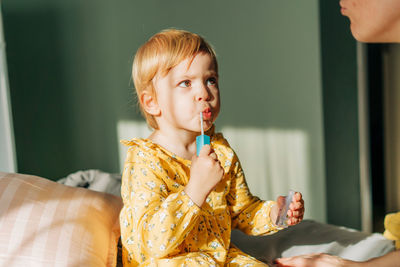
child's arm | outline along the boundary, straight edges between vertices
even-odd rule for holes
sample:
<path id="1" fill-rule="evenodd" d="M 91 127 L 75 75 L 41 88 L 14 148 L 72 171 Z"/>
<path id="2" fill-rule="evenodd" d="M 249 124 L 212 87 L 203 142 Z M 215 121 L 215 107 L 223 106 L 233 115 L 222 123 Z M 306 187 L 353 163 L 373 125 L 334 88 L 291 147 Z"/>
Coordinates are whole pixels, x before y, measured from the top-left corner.
<path id="1" fill-rule="evenodd" d="M 167 192 L 167 188 L 161 177 L 167 173 L 162 170 L 154 170 L 149 167 L 151 159 L 144 162 L 126 163 L 123 175 L 122 195 L 124 202 L 124 207 L 120 214 L 121 226 L 121 235 L 122 243 L 129 253 L 138 253 L 139 249 L 144 249 L 151 256 L 157 258 L 162 258 L 174 251 L 185 238 L 192 228 L 199 217 L 200 208 L 198 208 L 178 184 L 178 192 L 174 193 Z M 142 255 L 135 255 L 139 259 Z"/>
<path id="2" fill-rule="evenodd" d="M 261 235 L 276 232 L 278 229 L 271 219 L 270 214 L 272 207 L 277 205 L 275 201 L 261 201 L 259 198 L 252 195 L 247 185 L 244 174 L 239 161 L 235 154 L 232 163 L 232 176 L 230 192 L 227 196 L 228 204 L 231 212 L 232 222 L 232 227 L 237 228 L 249 235 Z"/>
<path id="3" fill-rule="evenodd" d="M 215 153 L 212 149 L 210 145 L 204 145 L 201 150 L 198 157 L 194 156 L 192 159 L 192 162 L 190 172 L 190 177 L 189 181 L 184 190 L 189 197 L 195 202 L 197 206 L 201 207 L 209 194 L 222 179 L 224 174 L 224 171 Z"/>

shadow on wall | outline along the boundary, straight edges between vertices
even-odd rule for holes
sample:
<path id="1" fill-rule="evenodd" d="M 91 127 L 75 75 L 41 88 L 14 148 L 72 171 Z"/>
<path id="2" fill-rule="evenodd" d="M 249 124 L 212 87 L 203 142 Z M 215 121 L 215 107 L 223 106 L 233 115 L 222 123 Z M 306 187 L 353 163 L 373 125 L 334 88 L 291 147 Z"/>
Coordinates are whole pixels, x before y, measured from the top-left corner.
<path id="1" fill-rule="evenodd" d="M 70 169 L 68 165 L 68 159 L 71 155 L 69 130 L 67 110 L 65 72 L 62 53 L 62 33 L 60 29 L 60 17 L 56 10 L 42 8 L 35 10 L 4 10 L 4 27 L 9 74 L 10 88 L 16 145 L 16 153 L 18 157 L 19 172 L 39 173 L 46 177 L 55 177 L 60 171 L 60 161 L 64 162 L 63 167 L 65 172 Z M 13 32 L 19 34 L 7 34 L 7 32 Z"/>
<path id="2" fill-rule="evenodd" d="M 4 21 L 11 96 L 18 165 L 18 172 L 34 174 L 54 180 L 63 177 L 77 170 L 88 169 L 100 169 L 110 172 L 118 171 L 117 148 L 113 142 L 115 138 L 115 116 L 118 109 L 111 95 L 115 95 L 115 88 L 123 88 L 116 85 L 110 85 L 115 73 L 111 73 L 113 67 L 111 59 L 113 55 L 104 40 L 113 39 L 97 33 L 86 19 L 88 17 L 77 3 L 53 4 L 44 5 L 36 4 L 20 6 L 8 4 L 4 10 Z"/>
<path id="3" fill-rule="evenodd" d="M 223 133 L 225 137 L 238 155 L 245 173 L 247 181 L 252 193 L 262 199 L 275 199 L 279 195 L 286 195 L 289 189 L 300 191 L 305 196 L 307 213 L 305 217 L 312 218 L 320 218 L 321 212 L 325 212 L 312 207 L 312 203 L 321 201 L 321 196 L 325 201 L 325 194 L 313 187 L 315 177 L 310 177 L 310 171 L 309 138 L 305 132 L 297 129 L 276 129 L 223 127 L 219 131 Z M 149 136 L 151 132 L 145 122 L 131 121 L 119 121 L 117 127 L 117 135 L 119 140 L 123 139 L 129 140 L 135 137 L 145 137 Z M 119 150 L 120 168 L 122 171 L 127 149 L 127 148 L 119 144 Z"/>

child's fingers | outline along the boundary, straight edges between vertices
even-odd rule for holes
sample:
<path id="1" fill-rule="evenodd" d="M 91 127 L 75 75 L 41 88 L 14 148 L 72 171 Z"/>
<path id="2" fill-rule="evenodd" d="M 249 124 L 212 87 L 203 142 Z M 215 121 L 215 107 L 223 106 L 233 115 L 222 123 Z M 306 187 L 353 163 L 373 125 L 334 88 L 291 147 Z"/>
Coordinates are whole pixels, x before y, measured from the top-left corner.
<path id="1" fill-rule="evenodd" d="M 217 155 L 213 152 L 212 152 L 208 155 L 214 160 L 218 160 Z"/>
<path id="2" fill-rule="evenodd" d="M 303 208 L 304 208 L 304 203 L 302 202 L 292 202 L 289 207 L 291 210 L 299 210 Z"/>
<path id="3" fill-rule="evenodd" d="M 291 226 L 291 225 L 295 225 L 296 223 L 295 219 L 294 218 L 293 216 L 291 219 L 290 217 L 287 221 L 287 224 Z"/>
<path id="4" fill-rule="evenodd" d="M 300 223 L 302 220 L 302 218 L 298 217 L 293 217 L 289 218 L 287 222 L 289 226 L 290 225 L 294 225 Z"/>
<path id="5" fill-rule="evenodd" d="M 293 198 L 295 198 L 292 200 L 297 201 L 301 201 L 302 199 L 302 194 L 299 192 L 297 192 L 295 193 Z"/>
<path id="6" fill-rule="evenodd" d="M 201 157 L 208 156 L 210 153 L 212 149 L 210 145 L 204 145 L 201 149 L 199 153 L 199 157 Z"/>
<path id="7" fill-rule="evenodd" d="M 304 200 L 302 198 L 302 194 L 300 192 L 296 192 L 293 196 L 291 201 L 294 202 L 299 202 L 304 203 Z"/>
<path id="8" fill-rule="evenodd" d="M 303 209 L 295 210 L 289 210 L 288 212 L 288 216 L 291 217 L 302 217 L 304 214 L 304 207 Z"/>
<path id="9" fill-rule="evenodd" d="M 295 218 L 303 217 L 304 213 L 304 210 L 292 211 L 294 210 L 289 210 L 288 212 L 288 216 L 291 217 L 297 217 Z"/>

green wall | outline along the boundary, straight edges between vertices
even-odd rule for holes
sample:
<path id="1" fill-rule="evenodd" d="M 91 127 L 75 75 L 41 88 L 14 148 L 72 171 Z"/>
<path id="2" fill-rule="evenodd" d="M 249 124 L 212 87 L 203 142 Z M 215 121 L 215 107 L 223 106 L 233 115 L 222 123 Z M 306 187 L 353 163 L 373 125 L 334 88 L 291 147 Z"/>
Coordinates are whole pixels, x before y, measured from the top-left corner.
<path id="1" fill-rule="evenodd" d="M 298 130 L 304 132 L 308 139 L 309 174 L 316 201 L 306 204 L 314 219 L 325 221 L 325 182 L 331 183 L 340 174 L 331 169 L 325 171 L 325 163 L 329 168 L 331 158 L 325 159 L 325 147 L 332 145 L 342 146 L 336 136 L 323 133 L 332 129 L 322 121 L 330 118 L 322 104 L 329 105 L 329 98 L 325 89 L 331 83 L 321 65 L 329 66 L 325 58 L 341 55 L 329 42 L 324 24 L 319 24 L 322 13 L 339 12 L 338 8 L 328 11 L 327 4 L 320 4 L 318 0 L 298 1 L 282 1 L 262 0 L 247 2 L 237 0 L 229 1 L 189 1 L 185 0 L 165 1 L 160 0 L 132 1 L 71 0 L 67 1 L 45 0 L 4 0 L 3 5 L 4 24 L 19 172 L 35 174 L 53 179 L 58 179 L 77 170 L 95 168 L 110 172 L 119 172 L 116 125 L 119 120 L 141 120 L 133 96 L 130 72 L 133 55 L 137 48 L 154 33 L 169 27 L 183 28 L 203 35 L 216 49 L 220 66 L 222 106 L 222 112 L 217 122 L 219 126 L 228 126 Z M 337 193 L 328 186 L 328 208 L 334 210 L 333 216 L 328 209 L 328 221 L 335 222 L 335 213 L 342 214 L 331 203 Z M 351 51 L 342 58 L 344 65 L 354 60 L 355 51 Z M 340 223 L 357 227 L 351 219 L 345 218 Z M 347 179 L 358 181 L 358 173 L 350 173 Z M 354 146 L 354 139 L 346 140 L 346 146 Z M 344 103 L 342 107 L 349 105 L 353 108 L 354 101 Z M 348 208 L 357 210 L 357 204 Z M 335 82 L 334 73 L 329 76 Z M 347 48 L 348 41 L 341 44 Z M 347 83 L 343 79 L 337 83 Z"/>

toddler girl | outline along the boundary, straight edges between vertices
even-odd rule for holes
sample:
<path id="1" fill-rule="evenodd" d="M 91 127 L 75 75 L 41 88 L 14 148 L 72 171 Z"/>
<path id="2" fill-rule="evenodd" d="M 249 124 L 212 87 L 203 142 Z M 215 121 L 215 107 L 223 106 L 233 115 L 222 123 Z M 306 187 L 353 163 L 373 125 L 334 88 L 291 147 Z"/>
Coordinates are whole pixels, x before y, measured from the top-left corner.
<path id="1" fill-rule="evenodd" d="M 211 46 L 200 36 L 186 31 L 171 29 L 156 34 L 138 50 L 133 63 L 133 78 L 141 110 L 153 132 L 147 139 L 136 139 L 122 142 L 129 147 L 123 173 L 121 194 L 125 204 L 120 215 L 124 266 L 267 266 L 243 252 L 230 243 L 231 228 L 237 228 L 250 235 L 261 235 L 273 233 L 279 229 L 274 225 L 276 219 L 278 206 L 274 201 L 263 201 L 250 194 L 238 157 L 221 134 L 214 132 L 214 123 L 219 113 L 220 103 L 218 80 L 218 67 L 215 53 Z M 300 193 L 296 193 L 290 206 L 288 224 L 293 225 L 303 220 L 304 204 Z M 206 132 L 211 138 L 211 145 L 205 145 L 196 157 L 196 138 L 200 133 L 200 113 L 202 113 Z"/>

